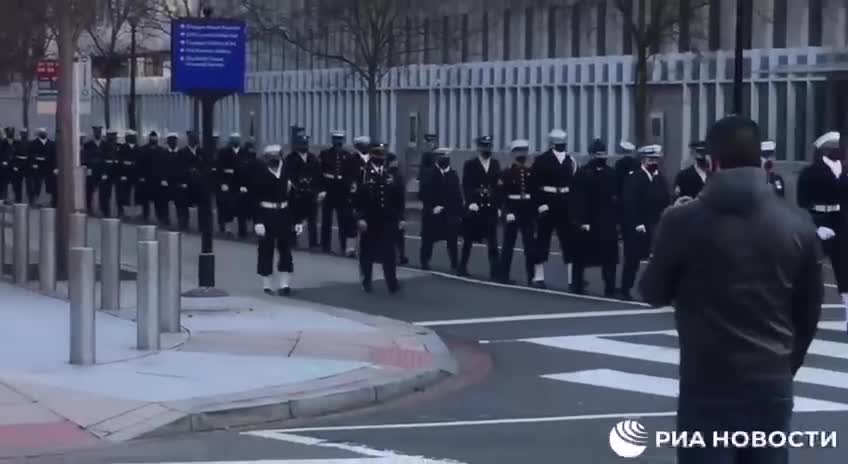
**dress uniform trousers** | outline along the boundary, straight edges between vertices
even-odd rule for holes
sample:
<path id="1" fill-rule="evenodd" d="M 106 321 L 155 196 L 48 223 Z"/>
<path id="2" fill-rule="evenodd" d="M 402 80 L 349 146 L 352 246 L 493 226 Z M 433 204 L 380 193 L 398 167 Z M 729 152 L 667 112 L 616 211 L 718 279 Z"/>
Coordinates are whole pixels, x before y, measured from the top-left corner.
<path id="1" fill-rule="evenodd" d="M 563 260 L 563 262 L 567 264 L 571 262 L 571 252 L 570 248 L 574 232 L 574 226 L 571 222 L 568 209 L 562 207 L 562 205 L 549 204 L 550 210 L 540 214 L 538 221 L 538 232 L 536 246 L 538 263 L 543 263 L 547 262 L 549 257 L 552 237 L 555 231 L 558 240 Z M 570 193 L 558 193 L 567 198 Z"/>
<path id="2" fill-rule="evenodd" d="M 12 165 L 11 180 L 15 203 L 25 203 L 24 192 L 24 184 L 28 161 L 27 156 L 23 156 L 17 155 L 10 164 Z"/>
<path id="3" fill-rule="evenodd" d="M 50 204 L 52 208 L 56 208 L 58 203 L 58 177 L 57 173 L 51 167 L 50 170 L 46 173 L 45 184 L 47 194 L 50 196 Z"/>
<path id="4" fill-rule="evenodd" d="M 26 186 L 27 196 L 30 203 L 36 202 L 40 196 L 44 185 L 44 173 L 43 171 L 46 160 L 42 156 L 40 160 L 31 158 L 28 166 L 26 180 Z"/>
<path id="5" fill-rule="evenodd" d="M 246 237 L 248 232 L 247 226 L 250 215 L 251 206 L 253 203 L 253 198 L 248 190 L 247 192 L 241 191 L 242 188 L 248 189 L 248 187 L 240 187 L 240 191 L 236 193 L 236 196 L 238 236 L 242 238 Z"/>
<path id="6" fill-rule="evenodd" d="M 0 202 L 5 202 L 7 195 L 11 172 L 11 168 L 7 160 L 3 160 L 0 164 Z"/>
<path id="7" fill-rule="evenodd" d="M 131 205 L 131 197 L 134 185 L 138 181 L 134 175 L 134 169 L 135 162 L 126 160 L 125 161 L 121 161 L 120 172 L 116 185 L 116 196 L 118 211 L 120 216 L 124 216 L 124 211 L 126 207 Z"/>
<path id="8" fill-rule="evenodd" d="M 266 277 L 272 275 L 274 253 L 276 249 L 279 256 L 277 268 L 278 272 L 293 272 L 294 268 L 291 247 L 291 235 L 292 225 L 289 208 L 284 204 L 261 202 L 260 207 L 263 213 L 263 224 L 266 230 L 265 236 L 259 238 L 258 249 L 257 274 Z"/>
<path id="9" fill-rule="evenodd" d="M 332 174 L 325 174 L 325 180 L 327 187 L 327 194 L 322 204 L 321 237 L 321 244 L 324 252 L 330 253 L 332 249 L 331 229 L 333 224 L 333 218 L 335 214 L 337 226 L 337 234 L 340 245 L 341 253 L 346 252 L 347 239 L 351 218 L 350 208 L 349 189 L 343 179 L 330 179 L 326 177 Z"/>
<path id="10" fill-rule="evenodd" d="M 114 168 L 114 163 L 110 161 L 105 161 L 106 172 L 102 173 L 99 178 L 97 187 L 99 204 L 101 214 L 105 217 L 112 217 L 111 204 L 113 192 L 113 187 L 115 186 L 116 180 L 113 174 Z"/>
<path id="11" fill-rule="evenodd" d="M 316 195 L 310 192 L 305 193 L 301 192 L 292 199 L 293 211 L 295 222 L 298 223 L 307 222 L 308 247 L 313 248 L 318 246 L 318 238 L 317 217 L 318 211 Z M 295 244 L 298 238 L 295 236 Z"/>
<path id="12" fill-rule="evenodd" d="M 217 219 L 219 230 L 223 232 L 226 228 L 226 225 L 232 222 L 235 218 L 236 197 L 238 188 L 234 175 L 234 168 L 219 168 L 219 177 L 217 181 L 218 187 L 215 194 L 217 213 Z"/>
<path id="13" fill-rule="evenodd" d="M 377 261 L 381 264 L 388 289 L 396 289 L 398 285 L 396 270 L 398 258 L 396 252 L 397 235 L 401 234 L 398 227 L 398 223 L 394 221 L 388 221 L 381 224 L 373 224 L 369 222 L 367 230 L 360 233 L 360 271 L 363 281 L 370 284 L 373 276 L 373 263 Z"/>
<path id="14" fill-rule="evenodd" d="M 535 202 L 528 198 L 524 200 L 506 200 L 511 203 L 526 202 L 528 205 L 511 208 L 516 218 L 513 222 L 505 221 L 503 244 L 501 251 L 500 271 L 502 280 L 508 281 L 511 269 L 514 250 L 519 233 L 525 250 L 525 266 L 527 281 L 531 282 L 534 275 L 534 265 L 538 262 L 535 253 L 535 231 L 536 227 L 535 220 Z"/>
<path id="15" fill-rule="evenodd" d="M 169 205 L 172 192 L 171 187 L 168 181 L 164 181 L 166 185 L 162 185 L 163 180 L 159 180 L 157 185 L 155 187 L 153 200 L 154 204 L 155 213 L 160 224 L 165 225 L 170 225 L 170 216 Z"/>
<path id="16" fill-rule="evenodd" d="M 463 242 L 461 258 L 459 266 L 459 270 L 463 272 L 467 272 L 467 264 L 469 260 L 474 241 L 485 241 L 487 245 L 487 250 L 490 266 L 490 277 L 496 278 L 499 264 L 498 259 L 499 259 L 497 225 L 497 208 L 493 207 L 481 207 L 477 212 L 467 211 L 463 226 Z"/>
<path id="17" fill-rule="evenodd" d="M 151 193 L 152 189 L 151 182 L 151 178 L 145 175 L 140 175 L 136 180 L 133 190 L 133 200 L 135 204 L 141 206 L 142 212 L 142 220 L 146 222 L 149 220 L 151 207 L 152 197 Z"/>
<path id="18" fill-rule="evenodd" d="M 87 166 L 85 167 L 86 171 L 86 209 L 91 215 L 93 212 L 92 205 L 95 192 L 97 189 L 97 181 L 94 175 L 92 167 Z"/>

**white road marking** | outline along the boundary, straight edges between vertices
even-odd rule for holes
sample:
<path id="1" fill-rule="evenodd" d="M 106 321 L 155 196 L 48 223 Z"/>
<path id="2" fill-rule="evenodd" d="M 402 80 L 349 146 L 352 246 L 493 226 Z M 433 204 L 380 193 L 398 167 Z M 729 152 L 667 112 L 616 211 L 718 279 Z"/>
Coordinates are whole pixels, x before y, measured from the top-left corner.
<path id="1" fill-rule="evenodd" d="M 479 318 L 455 319 L 414 322 L 416 325 L 429 327 L 440 326 L 466 325 L 492 323 L 532 321 L 545 320 L 570 319 L 601 317 L 618 317 L 651 314 L 665 314 L 674 312 L 669 308 L 660 308 L 656 309 L 631 309 L 600 311 L 572 312 L 568 313 L 536 314 Z"/>
<path id="2" fill-rule="evenodd" d="M 673 398 L 677 398 L 679 393 L 678 380 L 670 378 L 639 374 L 607 369 L 596 369 L 575 372 L 547 375 L 541 377 L 555 380 L 633 392 Z M 843 411 L 848 410 L 848 405 L 833 402 L 802 397 L 795 397 L 794 412 Z"/>
<path id="3" fill-rule="evenodd" d="M 651 362 L 678 365 L 679 361 L 679 349 L 653 345 L 635 343 L 593 336 L 577 336 L 550 337 L 525 339 L 526 342 L 567 350 L 606 355 Z M 839 372 L 820 368 L 802 367 L 798 372 L 795 378 L 797 382 L 843 389 L 848 388 L 848 373 Z M 815 353 L 821 356 L 835 357 L 828 353 Z M 843 406 L 848 410 L 848 405 Z M 840 351 L 845 350 L 844 346 Z"/>
<path id="4" fill-rule="evenodd" d="M 337 459 L 296 459 L 274 460 L 229 461 L 211 461 L 173 462 L 147 463 L 148 464 L 396 464 L 394 463 L 402 464 L 435 463 L 439 461 L 408 460 L 413 458 L 394 457 L 389 458 L 359 458 Z"/>
<path id="5" fill-rule="evenodd" d="M 290 433 L 301 433 L 347 431 L 381 430 L 418 429 L 475 426 L 549 423 L 578 421 L 630 418 L 632 419 L 658 417 L 673 417 L 677 413 L 673 411 L 659 412 L 625 413 L 576 415 L 568 416 L 551 416 L 515 418 L 434 422 L 404 423 L 348 426 L 307 427 L 303 428 L 281 429 L 277 432 Z"/>
<path id="6" fill-rule="evenodd" d="M 362 445 L 346 443 L 337 443 L 318 438 L 296 435 L 280 430 L 266 430 L 262 431 L 243 432 L 242 435 L 246 435 L 304 445 L 341 450 L 370 457 L 366 459 L 355 458 L 346 460 L 342 459 L 336 460 L 340 463 L 349 464 L 359 463 L 376 464 L 464 464 L 459 461 L 451 460 L 438 460 L 416 456 L 403 455 L 387 450 L 379 450 Z M 324 460 L 320 462 L 336 462 Z"/>
<path id="7" fill-rule="evenodd" d="M 819 323 L 819 329 L 821 329 L 842 332 L 846 332 L 846 327 L 848 327 L 848 323 L 844 321 L 825 321 Z"/>

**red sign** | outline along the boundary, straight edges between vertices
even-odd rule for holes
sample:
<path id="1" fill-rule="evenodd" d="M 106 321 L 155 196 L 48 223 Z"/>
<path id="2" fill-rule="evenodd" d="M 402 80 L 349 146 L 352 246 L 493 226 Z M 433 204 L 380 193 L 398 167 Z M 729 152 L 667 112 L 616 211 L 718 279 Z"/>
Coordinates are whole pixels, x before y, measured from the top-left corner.
<path id="1" fill-rule="evenodd" d="M 59 64 L 57 60 L 41 60 L 37 65 L 36 73 L 37 79 L 38 96 L 42 99 L 52 99 L 58 94 Z"/>

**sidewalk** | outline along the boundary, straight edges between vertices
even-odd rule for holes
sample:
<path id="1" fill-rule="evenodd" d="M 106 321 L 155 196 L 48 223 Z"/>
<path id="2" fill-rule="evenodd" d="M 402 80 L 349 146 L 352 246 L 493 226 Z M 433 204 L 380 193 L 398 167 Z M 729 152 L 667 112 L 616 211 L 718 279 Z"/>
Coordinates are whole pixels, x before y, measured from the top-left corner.
<path id="1" fill-rule="evenodd" d="M 456 371 L 456 362 L 442 341 L 432 331 L 393 320 L 259 293 L 250 245 L 217 240 L 219 285 L 232 293 L 224 304 L 204 298 L 185 299 L 182 334 L 163 335 L 161 352 L 142 352 L 135 350 L 135 282 L 123 281 L 122 311 L 97 313 L 97 366 L 81 367 L 68 365 L 69 305 L 66 301 L 0 282 L 0 458 L 94 445 L 101 440 L 118 441 L 178 432 L 201 431 L 325 414 L 380 402 L 421 389 Z M 299 254 L 298 286 L 314 286 L 323 282 L 356 280 L 355 261 Z M 183 289 L 189 290 L 196 270 L 196 237 L 184 236 Z M 130 268 L 135 260 L 133 226 L 125 226 L 122 261 Z M 98 240 L 95 220 L 89 227 L 89 244 L 97 246 Z"/>

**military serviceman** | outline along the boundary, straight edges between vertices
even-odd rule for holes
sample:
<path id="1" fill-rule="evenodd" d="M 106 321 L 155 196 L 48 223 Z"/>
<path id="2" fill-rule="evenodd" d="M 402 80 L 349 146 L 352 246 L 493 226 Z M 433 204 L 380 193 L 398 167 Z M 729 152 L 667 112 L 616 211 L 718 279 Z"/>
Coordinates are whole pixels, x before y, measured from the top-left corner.
<path id="1" fill-rule="evenodd" d="M 436 151 L 438 147 L 438 138 L 437 134 L 431 133 L 424 134 L 425 143 L 424 152 L 422 153 L 419 165 L 419 170 L 418 179 L 420 183 L 425 176 L 428 170 L 436 168 L 435 167 L 436 160 L 441 156 Z"/>
<path id="2" fill-rule="evenodd" d="M 767 181 L 773 188 L 776 193 L 781 197 L 785 197 L 785 183 L 781 175 L 775 172 L 773 163 L 776 147 L 775 141 L 765 141 L 761 143 L 762 168 L 767 172 Z"/>
<path id="3" fill-rule="evenodd" d="M 486 241 L 490 268 L 490 279 L 494 280 L 498 279 L 498 242 L 497 231 L 499 206 L 497 193 L 501 170 L 498 160 L 492 158 L 492 136 L 480 136 L 477 140 L 478 155 L 466 161 L 463 168 L 462 186 L 466 205 L 466 210 L 463 221 L 463 246 L 458 271 L 459 276 L 469 276 L 467 266 L 471 251 L 474 242 Z"/>
<path id="4" fill-rule="evenodd" d="M 12 160 L 12 185 L 16 203 L 25 203 L 24 193 L 25 195 L 24 182 L 30 170 L 30 166 L 28 152 L 28 148 L 29 142 L 27 129 L 22 129 L 19 133 L 19 138 L 13 144 L 13 149 L 14 157 Z"/>
<path id="5" fill-rule="evenodd" d="M 572 291 L 579 294 L 584 293 L 584 272 L 587 267 L 601 266 L 604 285 L 604 297 L 614 297 L 616 278 L 616 268 L 619 256 L 618 241 L 619 205 L 618 179 L 615 169 L 607 165 L 607 146 L 599 139 L 595 139 L 589 147 L 590 159 L 586 165 L 578 169 L 574 179 L 573 213 L 578 229 L 575 242 L 576 246 Z"/>
<path id="6" fill-rule="evenodd" d="M 234 180 L 235 200 L 237 224 L 237 233 L 240 238 L 246 237 L 247 233 L 247 223 L 252 217 L 251 208 L 255 202 L 251 192 L 252 177 L 258 170 L 256 153 L 252 146 L 252 142 L 248 142 L 242 150 L 240 150 L 235 160 L 235 169 Z"/>
<path id="7" fill-rule="evenodd" d="M 137 133 L 132 130 L 127 130 L 124 134 L 124 143 L 120 145 L 117 155 L 117 162 L 115 186 L 116 201 L 118 212 L 118 217 L 123 218 L 126 214 L 125 208 L 131 205 L 131 195 L 134 187 L 138 181 L 138 173 L 136 164 L 138 157 L 138 144 Z M 137 190 L 135 195 L 138 196 Z"/>
<path id="8" fill-rule="evenodd" d="M 450 166 L 450 156 L 451 150 L 447 148 L 438 148 L 433 152 L 436 157 L 434 168 L 424 172 L 420 185 L 420 196 L 423 204 L 421 237 L 420 262 L 422 269 L 429 270 L 434 243 L 445 240 L 451 269 L 456 271 L 458 264 L 458 236 L 464 210 L 463 203 L 462 190 L 458 175 Z"/>
<path id="9" fill-rule="evenodd" d="M 154 175 L 154 162 L 161 156 L 162 147 L 159 146 L 158 133 L 152 130 L 148 135 L 147 140 L 147 144 L 139 150 L 136 166 L 137 180 L 135 191 L 135 203 L 141 206 L 141 221 L 146 222 L 150 221 L 151 203 L 155 204 L 160 186 L 159 182 Z"/>
<path id="10" fill-rule="evenodd" d="M 42 168 L 44 173 L 45 190 L 50 197 L 50 205 L 52 208 L 56 208 L 58 204 L 58 181 L 59 169 L 56 145 L 54 141 L 48 141 L 49 149 L 46 150 L 46 154 L 45 161 Z M 43 132 L 46 138 L 46 131 Z"/>
<path id="11" fill-rule="evenodd" d="M 200 162 L 199 145 L 199 137 L 190 131 L 187 135 L 187 144 L 178 151 L 171 167 L 173 175 L 172 182 L 173 186 L 172 197 L 175 204 L 179 229 L 183 231 L 188 230 L 189 216 L 189 208 L 196 197 L 198 177 L 198 170 Z"/>
<path id="12" fill-rule="evenodd" d="M 286 176 L 291 180 L 293 187 L 291 196 L 293 217 L 296 223 L 307 223 L 308 244 L 309 248 L 318 248 L 317 223 L 317 211 L 319 190 L 323 178 L 321 164 L 317 157 L 308 150 L 309 144 L 309 138 L 305 135 L 298 135 L 293 142 L 293 150 L 285 159 Z"/>
<path id="13" fill-rule="evenodd" d="M 40 128 L 37 133 L 37 137 L 33 142 L 29 144 L 29 160 L 26 190 L 30 203 L 35 203 L 38 199 L 41 193 L 48 175 L 52 173 L 48 158 L 55 158 L 55 146 L 53 142 L 48 139 L 46 128 Z"/>
<path id="14" fill-rule="evenodd" d="M 345 174 L 345 167 L 351 154 L 344 149 L 345 137 L 345 131 L 336 130 L 331 132 L 331 147 L 320 152 L 319 156 L 322 170 L 321 189 L 318 199 L 322 201 L 321 237 L 320 242 L 325 253 L 332 253 L 331 229 L 333 224 L 333 216 L 335 215 L 338 231 L 338 235 L 340 246 L 340 253 L 344 253 L 346 249 L 350 217 L 349 216 L 350 207 L 349 202 L 350 187 Z"/>
<path id="15" fill-rule="evenodd" d="M 622 231 L 624 246 L 624 263 L 622 271 L 621 297 L 626 300 L 632 300 L 631 293 L 641 261 L 648 258 L 651 251 L 653 235 L 657 224 L 663 212 L 671 203 L 671 196 L 659 165 L 663 154 L 661 145 L 647 145 L 637 150 L 643 162 L 640 168 L 630 173 L 626 179 L 622 199 L 623 206 Z"/>
<path id="16" fill-rule="evenodd" d="M 119 157 L 119 144 L 117 131 L 113 130 L 107 130 L 106 139 L 102 152 L 103 156 L 99 169 L 95 174 L 98 180 L 98 196 L 100 212 L 105 217 L 111 217 L 111 203 L 113 192 L 113 188 L 117 185 L 119 178 L 119 172 L 121 168 Z"/>
<path id="17" fill-rule="evenodd" d="M 216 177 L 216 193 L 217 219 L 220 232 L 226 232 L 227 225 L 235 219 L 235 189 L 237 188 L 235 180 L 236 161 L 242 149 L 241 142 L 241 135 L 238 133 L 231 133 L 228 145 L 218 151 L 215 167 Z"/>
<path id="18" fill-rule="evenodd" d="M 822 242 L 823 251 L 830 261 L 842 301 L 846 308 L 846 318 L 848 318 L 848 173 L 844 163 L 844 156 L 840 147 L 840 132 L 828 132 L 820 137 L 814 142 L 815 158 L 813 162 L 802 170 L 798 177 L 797 192 L 797 203 L 802 208 L 808 210 L 817 228 L 817 233 Z"/>
<path id="19" fill-rule="evenodd" d="M 690 149 L 694 162 L 691 166 L 679 172 L 675 179 L 674 188 L 674 196 L 676 199 L 686 197 L 693 199 L 697 197 L 704 185 L 709 171 L 709 160 L 706 151 L 706 143 L 702 141 L 690 142 Z"/>
<path id="20" fill-rule="evenodd" d="M 11 161 L 13 157 L 13 138 L 10 138 L 8 134 L 11 128 L 6 127 L 0 135 L 1 139 L 0 140 L 0 202 L 6 202 L 9 183 L 11 179 L 12 169 L 12 165 Z"/>
<path id="21" fill-rule="evenodd" d="M 159 223 L 165 226 L 170 226 L 171 222 L 170 213 L 170 204 L 175 187 L 172 183 L 174 160 L 176 159 L 178 151 L 178 136 L 174 133 L 169 133 L 166 137 L 166 147 L 157 151 L 157 156 L 153 158 L 152 162 L 153 166 L 153 177 L 156 187 L 156 191 L 154 201 L 154 207 Z"/>
<path id="22" fill-rule="evenodd" d="M 545 288 L 544 266 L 549 257 L 551 240 L 553 233 L 557 234 L 563 260 L 569 272 L 569 281 L 571 281 L 571 264 L 572 239 L 575 231 L 570 207 L 571 199 L 571 184 L 577 169 L 577 162 L 566 151 L 566 133 L 560 129 L 553 129 L 548 136 L 551 147 L 547 151 L 536 157 L 532 169 L 535 180 L 539 219 L 537 242 L 538 263 L 535 268 L 534 285 Z"/>
<path id="23" fill-rule="evenodd" d="M 536 262 L 535 249 L 535 236 L 536 222 L 538 214 L 534 197 L 537 193 L 533 171 L 528 165 L 529 145 L 529 140 L 515 140 L 509 145 L 513 158 L 512 165 L 503 172 L 501 176 L 502 185 L 500 191 L 505 225 L 503 247 L 501 251 L 500 280 L 504 283 L 511 283 L 510 276 L 513 254 L 519 232 L 525 251 L 525 265 L 527 284 L 531 286 Z"/>
<path id="24" fill-rule="evenodd" d="M 86 207 L 90 214 L 93 213 L 92 206 L 93 193 L 98 189 L 99 179 L 95 174 L 100 172 L 103 161 L 103 152 L 105 147 L 102 138 L 102 126 L 92 126 L 92 138 L 85 143 L 82 150 L 81 164 L 86 168 Z"/>
<path id="25" fill-rule="evenodd" d="M 373 264 L 376 260 L 382 264 L 383 272 L 389 292 L 396 293 L 401 289 L 396 275 L 397 259 L 395 255 L 397 236 L 404 227 L 404 208 L 405 184 L 400 176 L 391 172 L 386 166 L 385 151 L 380 148 L 379 143 L 373 143 L 369 163 L 365 166 L 361 180 L 354 185 L 354 212 L 360 236 L 360 272 L 363 288 L 369 294 L 372 290 L 372 280 Z"/>
<path id="26" fill-rule="evenodd" d="M 370 137 L 366 136 L 357 136 L 354 140 L 354 151 L 349 158 L 346 168 L 346 174 L 351 191 L 350 200 L 351 222 L 347 237 L 351 239 L 357 238 L 358 230 L 352 212 L 354 207 L 353 200 L 353 192 L 356 185 L 362 181 L 366 167 L 370 160 L 370 148 L 371 144 Z M 356 250 L 355 246 L 351 244 L 348 248 L 346 255 L 350 257 L 356 256 Z"/>
<path id="27" fill-rule="evenodd" d="M 388 150 L 388 145 L 382 142 L 380 149 L 386 153 L 386 165 L 390 173 L 400 176 L 402 176 L 398 158 L 396 154 Z M 405 234 L 406 232 L 404 228 L 399 235 L 398 233 L 396 244 L 398 257 L 398 261 L 400 265 L 407 265 L 409 261 L 406 255 L 405 250 L 406 239 Z M 405 196 L 404 198 L 404 208 L 405 206 Z"/>
<path id="28" fill-rule="evenodd" d="M 270 145 L 263 151 L 263 167 L 257 170 L 251 180 L 249 190 L 255 203 L 253 216 L 254 230 L 259 239 L 258 244 L 258 253 L 257 272 L 262 278 L 263 289 L 266 294 L 273 295 L 271 277 L 273 273 L 273 263 L 276 249 L 278 256 L 277 272 L 279 272 L 276 293 L 280 296 L 288 296 L 291 291 L 291 277 L 294 270 L 291 250 L 293 227 L 290 204 L 291 183 L 285 175 L 282 160 L 282 147 L 278 145 Z"/>
<path id="29" fill-rule="evenodd" d="M 614 167 L 617 179 L 619 197 L 623 191 L 624 184 L 626 179 L 631 172 L 637 170 L 641 167 L 641 163 L 634 154 L 636 147 L 632 143 L 625 141 L 621 141 L 619 147 L 623 154 L 623 156 L 615 163 Z"/>

